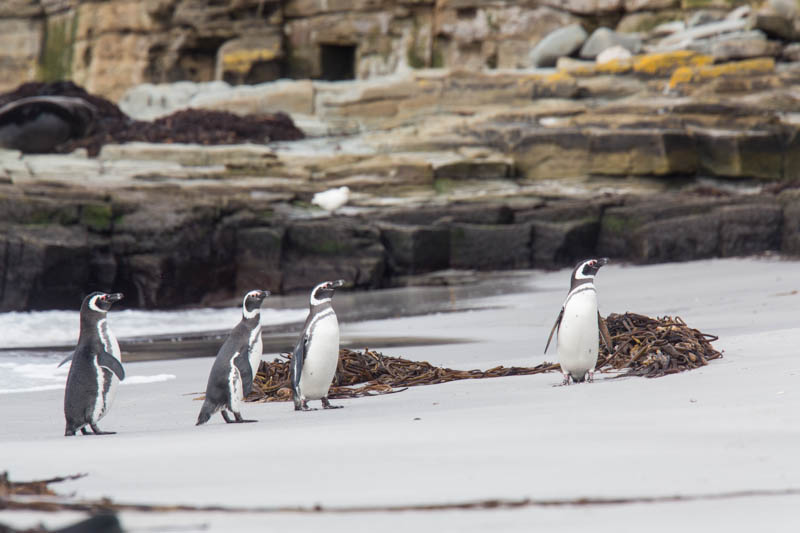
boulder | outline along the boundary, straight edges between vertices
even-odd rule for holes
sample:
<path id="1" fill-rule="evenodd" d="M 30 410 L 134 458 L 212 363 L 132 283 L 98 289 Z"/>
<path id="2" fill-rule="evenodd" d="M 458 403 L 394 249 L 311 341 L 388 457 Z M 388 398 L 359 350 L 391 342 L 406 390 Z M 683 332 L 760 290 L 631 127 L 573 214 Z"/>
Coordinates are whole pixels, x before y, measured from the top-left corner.
<path id="1" fill-rule="evenodd" d="M 719 255 L 723 257 L 749 255 L 770 251 L 778 251 L 781 246 L 781 240 L 783 213 L 781 206 L 776 203 L 746 203 L 748 204 L 723 207 L 718 210 L 720 226 Z"/>
<path id="2" fill-rule="evenodd" d="M 389 271 L 392 275 L 411 275 L 449 268 L 450 258 L 450 231 L 447 227 L 419 226 L 411 226 L 391 224 L 382 224 L 380 227 L 382 240 L 387 254 L 387 260 Z"/>
<path id="3" fill-rule="evenodd" d="M 701 214 L 691 215 L 650 222 L 645 224 L 633 232 L 630 239 L 631 246 L 629 259 L 642 263 L 655 263 L 669 261 L 686 261 L 713 257 L 717 255 L 719 247 L 719 216 L 716 212 Z"/>
<path id="4" fill-rule="evenodd" d="M 598 65 L 605 64 L 612 62 L 621 62 L 629 60 L 633 57 L 631 53 L 627 48 L 619 45 L 616 45 L 609 48 L 607 48 L 597 55 L 596 62 Z M 628 61 L 631 65 L 632 65 L 632 62 Z"/>
<path id="5" fill-rule="evenodd" d="M 574 24 L 569 26 L 556 30 L 545 37 L 532 49 L 529 56 L 530 64 L 534 67 L 543 67 L 554 66 L 559 57 L 572 55 L 583 44 L 587 37 L 587 33 L 580 24 Z"/>
<path id="6" fill-rule="evenodd" d="M 790 190 L 782 194 L 780 198 L 784 201 L 782 230 L 781 241 L 781 252 L 795 257 L 800 256 L 800 191 L 794 190 Z"/>
<path id="7" fill-rule="evenodd" d="M 642 38 L 633 34 L 626 34 L 618 33 L 606 27 L 600 27 L 595 30 L 582 46 L 579 53 L 580 57 L 586 59 L 595 59 L 602 52 L 614 46 L 621 46 L 633 54 L 639 53 L 642 47 Z"/>
<path id="8" fill-rule="evenodd" d="M 77 309 L 91 280 L 91 266 L 94 255 L 87 231 L 81 226 L 58 226 L 54 225 L 20 226 L 6 226 L 0 234 L 0 311 L 48 309 Z M 109 290 L 113 287 L 94 285 L 96 289 Z"/>
<path id="9" fill-rule="evenodd" d="M 530 223 L 499 225 L 487 225 L 454 223 L 450 227 L 450 267 L 460 269 L 499 270 L 529 268 L 531 264 L 531 227 Z"/>
<path id="10" fill-rule="evenodd" d="M 282 284 L 281 262 L 284 232 L 284 227 L 253 227 L 236 230 L 236 249 L 235 254 L 236 276 L 236 294 L 243 294 L 256 288 L 265 289 L 275 293 L 280 292 Z"/>
<path id="11" fill-rule="evenodd" d="M 283 274 L 282 291 L 287 292 L 307 289 L 324 280 L 344 279 L 355 287 L 368 288 L 375 288 L 383 285 L 385 269 L 385 251 L 382 243 L 380 230 L 374 226 L 357 220 L 344 217 L 332 217 L 334 218 L 293 222 L 287 227 L 281 265 Z"/>
<path id="12" fill-rule="evenodd" d="M 599 216 L 556 222 L 541 220 L 532 221 L 532 255 L 531 259 L 532 267 L 549 269 L 575 265 L 577 261 L 591 256 L 595 253 L 600 225 Z"/>
<path id="13" fill-rule="evenodd" d="M 692 134 L 697 148 L 699 171 L 705 174 L 714 176 L 780 179 L 783 175 L 785 148 L 785 140 L 780 132 L 766 131 L 738 131 L 715 129 L 698 129 L 693 130 Z"/>
<path id="14" fill-rule="evenodd" d="M 626 205 L 609 207 L 603 212 L 597 248 L 597 253 L 601 255 L 638 261 L 653 262 L 668 260 L 689 260 L 692 253 L 699 253 L 698 257 L 707 257 L 716 252 L 718 241 L 718 219 L 717 214 L 707 220 L 702 218 L 709 215 L 716 206 L 730 203 L 729 199 L 686 197 L 675 195 L 665 195 L 658 201 L 650 199 L 639 202 L 629 200 Z M 681 234 L 683 230 L 691 231 L 686 243 L 681 243 Z"/>

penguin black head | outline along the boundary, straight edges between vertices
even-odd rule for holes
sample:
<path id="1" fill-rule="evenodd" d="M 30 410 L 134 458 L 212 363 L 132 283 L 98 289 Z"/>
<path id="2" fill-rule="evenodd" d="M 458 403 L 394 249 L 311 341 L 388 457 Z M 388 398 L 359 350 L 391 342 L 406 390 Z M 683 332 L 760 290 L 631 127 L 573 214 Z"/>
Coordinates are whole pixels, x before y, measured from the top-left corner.
<path id="1" fill-rule="evenodd" d="M 332 299 L 335 289 L 343 286 L 345 282 L 341 278 L 340 280 L 330 281 L 326 281 L 319 284 L 311 291 L 310 304 L 313 306 L 328 302 Z"/>
<path id="2" fill-rule="evenodd" d="M 571 288 L 584 283 L 593 282 L 594 277 L 602 266 L 608 263 L 609 259 L 607 258 L 598 258 L 596 259 L 589 259 L 580 261 L 573 270 L 571 278 Z"/>
<path id="3" fill-rule="evenodd" d="M 123 298 L 123 293 L 115 293 L 109 294 L 97 291 L 90 294 L 85 297 L 82 305 L 81 312 L 82 315 L 87 315 L 96 313 L 104 315 L 110 309 L 113 304 Z"/>
<path id="4" fill-rule="evenodd" d="M 243 311 L 243 316 L 248 319 L 252 318 L 260 312 L 260 308 L 265 298 L 270 295 L 270 292 L 265 290 L 254 290 L 249 292 L 244 296 L 242 305 Z"/>

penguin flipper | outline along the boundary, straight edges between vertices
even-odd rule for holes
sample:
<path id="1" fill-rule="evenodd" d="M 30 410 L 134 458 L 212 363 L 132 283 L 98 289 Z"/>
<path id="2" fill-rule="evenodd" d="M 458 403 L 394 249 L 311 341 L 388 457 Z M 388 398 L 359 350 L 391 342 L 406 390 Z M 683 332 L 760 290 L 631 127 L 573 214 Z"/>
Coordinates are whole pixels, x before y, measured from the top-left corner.
<path id="1" fill-rule="evenodd" d="M 74 352 L 73 352 L 60 362 L 57 366 L 57 367 L 61 367 L 62 366 L 73 359 L 74 355 Z"/>
<path id="2" fill-rule="evenodd" d="M 303 335 L 299 340 L 293 352 L 291 363 L 291 382 L 293 391 L 299 391 L 299 384 L 302 372 L 308 340 L 307 336 Z"/>
<path id="3" fill-rule="evenodd" d="M 609 351 L 609 352 L 613 352 L 613 344 L 612 339 L 605 320 L 602 317 L 598 310 L 598 324 L 602 340 Z"/>
<path id="4" fill-rule="evenodd" d="M 98 355 L 98 361 L 100 366 L 106 368 L 112 372 L 118 377 L 120 381 L 124 380 L 125 376 L 124 370 L 120 362 L 113 356 L 107 352 L 103 352 Z"/>
<path id="5" fill-rule="evenodd" d="M 549 335 L 544 352 L 545 354 L 552 339 L 554 334 L 560 325 L 564 314 L 564 309 L 563 306 Z"/>
<path id="6" fill-rule="evenodd" d="M 234 356 L 233 362 L 239 371 L 242 382 L 243 397 L 247 397 L 251 391 L 254 377 L 252 371 L 246 352 L 237 352 Z"/>

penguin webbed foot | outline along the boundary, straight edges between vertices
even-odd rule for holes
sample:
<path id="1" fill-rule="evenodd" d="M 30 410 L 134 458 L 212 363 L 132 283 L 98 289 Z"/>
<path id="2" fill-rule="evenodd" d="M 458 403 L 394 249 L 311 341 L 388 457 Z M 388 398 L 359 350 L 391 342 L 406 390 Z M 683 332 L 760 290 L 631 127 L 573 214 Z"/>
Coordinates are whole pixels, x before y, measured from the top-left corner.
<path id="1" fill-rule="evenodd" d="M 571 378 L 569 373 L 564 373 L 563 376 L 563 381 L 557 386 L 566 386 L 570 385 Z"/>
<path id="2" fill-rule="evenodd" d="M 594 370 L 590 370 L 587 375 L 586 380 L 588 382 L 594 382 L 594 375 L 595 371 Z"/>
<path id="3" fill-rule="evenodd" d="M 295 405 L 294 409 L 296 410 L 294 411 L 313 411 L 317 410 L 317 409 L 309 407 L 308 404 L 307 400 L 303 399 L 301 400 L 295 400 L 294 405 Z"/>
<path id="4" fill-rule="evenodd" d="M 257 420 L 251 419 L 243 419 L 243 418 L 240 413 L 236 412 L 234 412 L 235 422 L 238 423 L 253 423 L 257 422 Z"/>
<path id="5" fill-rule="evenodd" d="M 116 432 L 108 432 L 100 430 L 95 424 L 90 424 L 90 426 L 95 435 L 109 435 L 116 434 Z M 87 430 L 84 434 L 89 434 Z M 82 431 L 85 431 L 85 428 L 82 428 Z"/>
<path id="6" fill-rule="evenodd" d="M 227 411 L 223 410 L 221 414 L 224 419 L 226 423 L 252 423 L 257 422 L 257 420 L 243 419 L 240 413 L 236 412 L 232 412 L 234 416 L 234 419 L 231 419 Z"/>
<path id="7" fill-rule="evenodd" d="M 343 408 L 343 406 L 341 405 L 331 405 L 327 397 L 322 397 L 321 400 L 323 408 L 324 409 L 334 409 Z"/>

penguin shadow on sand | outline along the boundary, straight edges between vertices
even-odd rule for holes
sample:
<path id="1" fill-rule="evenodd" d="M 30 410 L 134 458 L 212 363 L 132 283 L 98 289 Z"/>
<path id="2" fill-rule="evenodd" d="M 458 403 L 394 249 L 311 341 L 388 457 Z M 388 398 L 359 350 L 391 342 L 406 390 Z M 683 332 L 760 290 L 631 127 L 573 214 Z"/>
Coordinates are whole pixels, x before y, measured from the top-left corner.
<path id="1" fill-rule="evenodd" d="M 113 304 L 124 297 L 121 293 L 110 294 L 94 292 L 84 298 L 80 312 L 80 330 L 78 342 L 74 352 L 57 366 L 71 362 L 65 390 L 64 409 L 66 424 L 65 436 L 74 436 L 79 429 L 84 436 L 90 434 L 88 427 L 96 436 L 115 433 L 102 431 L 96 426 L 108 411 L 115 397 L 118 385 L 126 377 L 121 362 L 121 354 L 118 342 L 108 325 L 107 313 Z"/>
<path id="2" fill-rule="evenodd" d="M 545 354 L 555 333 L 557 337 L 557 349 L 559 362 L 564 379 L 560 385 L 569 385 L 571 381 L 577 383 L 586 381 L 593 382 L 599 351 L 598 337 L 601 336 L 605 345 L 611 350 L 612 344 L 609 332 L 599 313 L 597 293 L 594 283 L 594 279 L 600 268 L 609 262 L 608 258 L 581 260 L 571 272 L 570 289 L 548 338 L 545 348 Z"/>
<path id="3" fill-rule="evenodd" d="M 343 286 L 345 282 L 341 280 L 322 282 L 312 289 L 309 300 L 309 312 L 301 334 L 293 351 L 290 364 L 290 378 L 293 395 L 294 409 L 298 411 L 308 411 L 315 410 L 308 406 L 308 400 L 320 400 L 324 409 L 340 408 L 343 406 L 330 404 L 328 394 L 337 368 L 339 357 L 339 327 L 337 318 L 332 305 L 332 300 L 335 290 Z"/>
<path id="4" fill-rule="evenodd" d="M 256 422 L 256 420 L 247 420 L 242 417 L 240 409 L 245 397 L 250 393 L 262 354 L 262 346 L 260 316 L 260 309 L 264 300 L 270 293 L 265 290 L 252 290 L 244 296 L 242 304 L 242 319 L 233 329 L 218 351 L 209 375 L 204 401 L 196 423 L 198 426 L 207 422 L 215 413 L 220 412 L 226 423 L 237 423 Z"/>

